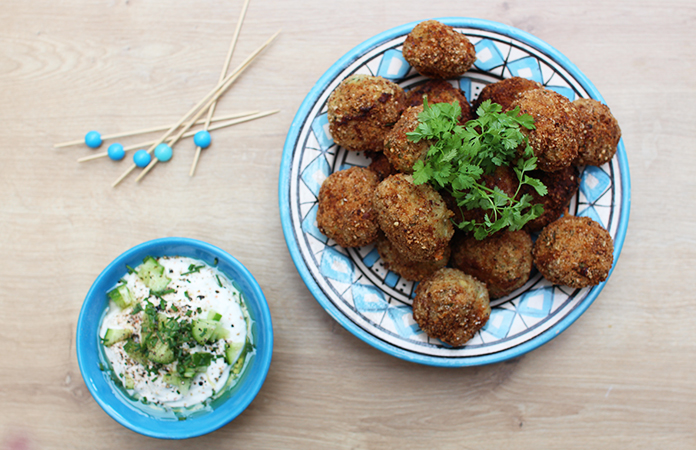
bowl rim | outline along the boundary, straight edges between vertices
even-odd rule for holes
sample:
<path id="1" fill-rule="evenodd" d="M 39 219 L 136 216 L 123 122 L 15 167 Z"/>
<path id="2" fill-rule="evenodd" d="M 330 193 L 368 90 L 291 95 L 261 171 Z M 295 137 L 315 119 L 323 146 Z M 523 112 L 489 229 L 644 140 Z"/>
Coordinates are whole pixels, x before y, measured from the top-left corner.
<path id="1" fill-rule="evenodd" d="M 76 329 L 76 351 L 80 373 L 92 396 L 105 412 L 121 425 L 133 431 L 146 436 L 163 439 L 184 439 L 203 435 L 214 431 L 230 422 L 248 407 L 261 389 L 269 370 L 273 351 L 273 332 L 270 311 L 265 297 L 258 283 L 246 267 L 233 256 L 220 248 L 199 240 L 180 237 L 166 237 L 148 241 L 135 246 L 122 253 L 108 264 L 94 281 L 83 301 Z M 158 419 L 125 404 L 120 397 L 113 392 L 113 387 L 99 367 L 98 342 L 94 335 L 99 331 L 100 320 L 94 320 L 93 312 L 100 311 L 99 317 L 108 303 L 99 306 L 100 298 L 125 272 L 125 264 L 139 264 L 144 256 L 175 256 L 180 255 L 200 259 L 197 255 L 218 258 L 219 264 L 231 268 L 235 273 L 226 275 L 240 286 L 257 330 L 256 354 L 253 363 L 245 372 L 235 395 L 216 407 L 213 411 L 182 421 L 170 421 Z"/>
<path id="2" fill-rule="evenodd" d="M 336 321 L 358 338 L 381 351 L 404 360 L 425 365 L 445 367 L 456 367 L 475 366 L 496 363 L 520 356 L 545 344 L 565 330 L 580 317 L 595 300 L 605 285 L 606 281 L 592 288 L 586 297 L 573 311 L 547 330 L 527 341 L 509 349 L 486 355 L 448 358 L 413 353 L 390 344 L 369 333 L 346 317 L 327 298 L 310 273 L 302 256 L 294 234 L 290 212 L 286 207 L 289 203 L 290 179 L 294 147 L 306 117 L 319 97 L 337 75 L 359 57 L 386 41 L 408 34 L 416 25 L 428 19 L 423 19 L 395 27 L 373 36 L 350 50 L 325 71 L 309 92 L 300 106 L 292 122 L 284 145 L 279 174 L 279 205 L 282 228 L 290 255 L 301 277 L 316 300 Z M 603 98 L 591 81 L 562 53 L 547 43 L 527 32 L 498 22 L 468 17 L 443 17 L 434 19 L 452 27 L 471 28 L 494 32 L 525 43 L 553 59 L 578 81 L 592 98 L 604 102 Z M 611 277 L 624 243 L 630 213 L 631 193 L 629 166 L 622 138 L 615 153 L 621 170 L 622 208 L 615 239 L 614 263 L 607 278 Z"/>

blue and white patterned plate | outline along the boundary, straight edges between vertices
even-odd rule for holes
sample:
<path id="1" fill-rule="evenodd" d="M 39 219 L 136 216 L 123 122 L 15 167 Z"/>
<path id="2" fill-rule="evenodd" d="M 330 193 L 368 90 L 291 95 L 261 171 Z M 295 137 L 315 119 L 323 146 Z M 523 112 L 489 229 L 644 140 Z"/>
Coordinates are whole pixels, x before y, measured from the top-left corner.
<path id="1" fill-rule="evenodd" d="M 334 144 L 328 129 L 326 102 L 330 94 L 343 79 L 355 73 L 378 75 L 396 82 L 407 90 L 425 81 L 403 58 L 400 48 L 417 21 L 384 32 L 359 45 L 342 57 L 319 79 L 298 110 L 285 142 L 279 178 L 279 204 L 283 229 L 289 250 L 300 275 L 318 302 L 334 319 L 360 339 L 393 356 L 423 364 L 454 367 L 494 363 L 521 355 L 547 342 L 564 330 L 588 308 L 605 284 L 579 290 L 550 284 L 535 271 L 527 284 L 509 296 L 492 302 L 492 313 L 486 326 L 464 347 L 454 348 L 426 336 L 413 320 L 411 305 L 416 285 L 385 269 L 374 246 L 344 249 L 321 234 L 316 225 L 317 197 L 322 182 L 331 173 L 354 165 L 365 166 L 370 162 L 362 153 L 350 152 Z M 603 101 L 598 91 L 579 69 L 557 50 L 531 35 L 503 24 L 473 18 L 439 18 L 438 20 L 465 34 L 475 46 L 477 55 L 476 65 L 460 78 L 451 82 L 465 92 L 469 101 L 476 99 L 482 86 L 513 75 L 533 79 L 573 100 L 577 98 L 592 98 Z M 623 142 L 619 142 L 618 153 L 611 162 L 601 167 L 587 167 L 583 170 L 580 189 L 570 206 L 571 213 L 592 218 L 602 224 L 613 236 L 615 263 L 619 256 L 628 224 L 630 201 L 629 171 Z"/>

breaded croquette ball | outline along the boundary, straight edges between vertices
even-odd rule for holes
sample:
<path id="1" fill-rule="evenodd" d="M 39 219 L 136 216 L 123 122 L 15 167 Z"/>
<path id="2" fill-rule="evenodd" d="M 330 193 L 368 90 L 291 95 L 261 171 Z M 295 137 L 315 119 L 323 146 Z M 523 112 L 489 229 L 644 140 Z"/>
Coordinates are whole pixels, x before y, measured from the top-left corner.
<path id="1" fill-rule="evenodd" d="M 424 102 L 423 99 L 427 95 L 428 104 L 443 103 L 452 103 L 456 100 L 459 104 L 462 112 L 460 119 L 460 123 L 464 123 L 474 118 L 473 112 L 464 92 L 454 86 L 447 81 L 443 80 L 428 80 L 428 81 L 406 92 L 406 102 L 407 106 L 422 106 Z"/>
<path id="2" fill-rule="evenodd" d="M 528 232 L 520 231 L 501 231 L 480 241 L 471 236 L 463 236 L 453 240 L 450 264 L 460 270 L 475 277 L 486 284 L 491 299 L 500 298 L 523 286 L 529 279 L 532 267 L 532 250 L 533 244 Z"/>
<path id="3" fill-rule="evenodd" d="M 545 172 L 538 170 L 527 173 L 530 177 L 538 179 L 546 186 L 548 191 L 546 195 L 540 196 L 532 186 L 524 185 L 521 189 L 522 193 L 530 194 L 533 198 L 531 204 L 542 204 L 544 211 L 541 216 L 528 222 L 523 228 L 529 232 L 535 232 L 540 230 L 550 223 L 561 217 L 567 209 L 571 200 L 577 193 L 580 183 L 579 171 L 576 166 L 570 166 L 555 172 Z"/>
<path id="4" fill-rule="evenodd" d="M 413 316 L 415 321 L 428 336 L 439 339 L 448 344 L 456 347 L 464 345 L 485 325 L 489 318 L 491 312 L 488 292 L 484 284 L 475 278 L 457 269 L 444 268 L 439 270 L 418 285 L 413 303 Z"/>
<path id="5" fill-rule="evenodd" d="M 371 159 L 371 161 L 368 167 L 371 170 L 376 173 L 380 181 L 397 172 L 382 151 L 377 152 L 373 151 L 365 152 L 365 156 Z"/>
<path id="6" fill-rule="evenodd" d="M 535 81 L 520 77 L 512 77 L 484 86 L 475 102 L 474 108 L 476 108 L 485 101 L 489 100 L 500 105 L 504 111 L 511 109 L 510 106 L 517 96 L 523 92 L 534 89 L 543 89 L 542 85 Z"/>
<path id="7" fill-rule="evenodd" d="M 402 88 L 394 83 L 383 78 L 360 74 L 347 77 L 330 95 L 327 104 L 330 131 L 335 143 L 349 150 L 358 151 L 381 150 L 386 134 L 399 118 L 405 107 L 405 94 Z"/>
<path id="8" fill-rule="evenodd" d="M 573 103 L 578 111 L 580 119 L 584 126 L 583 130 L 580 135 L 578 156 L 575 161 L 575 165 L 589 165 L 600 166 L 611 160 L 617 150 L 617 146 L 621 136 L 621 131 L 618 122 L 612 114 L 607 106 L 594 99 L 577 99 Z"/>
<path id="9" fill-rule="evenodd" d="M 380 227 L 387 237 L 403 256 L 413 261 L 439 260 L 444 258 L 454 231 L 450 220 L 452 213 L 446 206 L 440 194 L 429 184 L 414 185 L 412 175 L 402 174 L 394 174 L 380 183 L 375 191 L 373 202 L 377 215 L 377 219 Z"/>
<path id="10" fill-rule="evenodd" d="M 564 216 L 543 229 L 534 245 L 533 251 L 534 263 L 541 274 L 550 282 L 578 289 L 599 284 L 607 278 L 613 263 L 613 241 L 609 233 L 598 223 L 587 217 Z"/>
<path id="11" fill-rule="evenodd" d="M 535 129 L 529 130 L 521 127 L 521 131 L 527 135 L 531 146 L 538 159 L 537 167 L 541 170 L 552 172 L 570 166 L 578 155 L 578 138 L 582 130 L 582 126 L 576 108 L 566 97 L 553 91 L 545 89 L 532 89 L 521 93 L 511 104 L 510 109 L 520 106 L 520 114 L 530 114 L 534 119 Z"/>
<path id="12" fill-rule="evenodd" d="M 407 133 L 415 131 L 419 124 L 418 116 L 423 110 L 423 105 L 407 108 L 401 116 L 399 120 L 386 136 L 383 150 L 384 154 L 396 171 L 403 173 L 413 173 L 413 166 L 417 160 L 424 160 L 432 142 L 426 140 L 422 140 L 415 142 L 408 139 Z"/>
<path id="13" fill-rule="evenodd" d="M 322 184 L 318 198 L 317 225 L 321 232 L 342 247 L 357 247 L 367 245 L 376 241 L 379 231 L 376 215 L 372 203 L 375 190 L 379 182 L 377 175 L 373 171 L 360 167 L 354 167 L 331 174 Z"/>
<path id="14" fill-rule="evenodd" d="M 427 20 L 415 26 L 404 42 L 402 51 L 405 60 L 422 75 L 433 78 L 445 79 L 458 77 L 466 72 L 476 62 L 476 52 L 474 46 L 465 35 L 456 31 L 451 27 L 434 20 Z"/>
<path id="15" fill-rule="evenodd" d="M 377 242 L 376 247 L 384 265 L 387 269 L 395 273 L 408 280 L 415 281 L 421 281 L 436 271 L 446 266 L 450 256 L 450 247 L 446 248 L 443 258 L 436 260 L 431 260 L 419 262 L 412 261 L 402 255 L 386 237 L 382 236 Z"/>

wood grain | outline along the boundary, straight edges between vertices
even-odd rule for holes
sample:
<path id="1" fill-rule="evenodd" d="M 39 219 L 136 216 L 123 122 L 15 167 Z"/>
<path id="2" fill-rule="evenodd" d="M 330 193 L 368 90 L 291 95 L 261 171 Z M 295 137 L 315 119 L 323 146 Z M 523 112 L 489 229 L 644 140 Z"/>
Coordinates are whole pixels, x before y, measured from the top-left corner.
<path id="1" fill-rule="evenodd" d="M 0 362 L 0 446 L 1 450 L 81 448 L 208 448 L 303 449 L 310 448 L 373 449 L 586 448 L 679 449 L 696 447 L 696 308 L 692 282 L 696 258 L 696 184 L 693 172 L 696 162 L 695 5 L 690 1 L 474 2 L 251 0 L 232 64 L 233 68 L 279 28 L 282 34 L 219 101 L 219 114 L 254 109 L 281 109 L 280 114 L 213 132 L 213 146 L 203 152 L 194 178 L 187 176 L 195 149 L 191 141 L 176 147 L 173 161 L 160 165 L 138 185 L 128 180 L 114 190 L 109 185 L 126 167 L 106 159 L 78 165 L 75 159 L 92 154 L 86 147 L 53 149 L 53 144 L 81 137 L 90 129 L 113 133 L 174 122 L 216 84 L 243 1 L 41 0 L 4 0 L 0 12 L 0 118 L 4 130 L 0 144 Z M 478 368 L 447 369 L 415 365 L 386 355 L 359 340 L 336 323 L 311 296 L 294 267 L 283 238 L 278 209 L 277 182 L 284 139 L 294 115 L 307 92 L 336 59 L 366 39 L 389 28 L 417 20 L 448 16 L 468 16 L 500 21 L 536 35 L 568 56 L 595 84 L 620 122 L 631 171 L 631 218 L 622 255 L 606 288 L 583 316 L 553 341 L 512 361 Z M 147 439 L 116 424 L 92 399 L 80 375 L 74 350 L 76 322 L 83 298 L 95 277 L 114 257 L 137 243 L 163 236 L 184 236 L 204 240 L 231 252 L 253 272 L 268 298 L 274 323 L 275 345 L 271 370 L 261 392 L 246 411 L 224 428 L 189 443 Z"/>

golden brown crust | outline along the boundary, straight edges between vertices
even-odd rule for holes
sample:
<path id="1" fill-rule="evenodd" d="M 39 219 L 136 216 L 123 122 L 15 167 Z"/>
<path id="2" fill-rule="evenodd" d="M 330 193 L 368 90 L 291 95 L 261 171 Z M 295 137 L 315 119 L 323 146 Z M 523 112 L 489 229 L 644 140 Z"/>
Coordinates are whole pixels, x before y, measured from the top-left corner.
<path id="1" fill-rule="evenodd" d="M 423 105 L 407 108 L 403 113 L 393 128 L 386 136 L 383 151 L 392 166 L 396 171 L 409 174 L 413 172 L 413 166 L 416 161 L 424 159 L 431 145 L 431 141 L 426 140 L 422 140 L 416 143 L 409 140 L 406 134 L 415 130 L 418 126 L 418 116 L 423 110 Z"/>
<path id="2" fill-rule="evenodd" d="M 405 60 L 422 75 L 442 79 L 458 77 L 467 71 L 476 61 L 476 52 L 474 46 L 465 35 L 456 31 L 451 27 L 434 20 L 430 20 L 418 23 L 405 40 L 402 51 Z"/>
<path id="3" fill-rule="evenodd" d="M 473 237 L 465 237 L 453 240 L 450 264 L 460 270 L 475 277 L 486 284 L 491 298 L 493 299 L 502 297 L 523 286 L 529 279 L 532 267 L 532 251 L 533 243 L 528 233 L 521 231 L 502 231 L 482 240 L 478 240 Z"/>
<path id="4" fill-rule="evenodd" d="M 386 157 L 383 152 L 372 152 L 365 152 L 365 156 L 371 159 L 371 161 L 368 167 L 371 170 L 376 173 L 380 181 L 397 172 Z"/>
<path id="5" fill-rule="evenodd" d="M 376 215 L 372 203 L 374 192 L 379 182 L 377 175 L 368 169 L 360 167 L 351 168 L 331 174 L 322 184 L 318 198 L 317 225 L 321 232 L 342 247 L 357 247 L 367 245 L 376 241 L 379 231 Z"/>
<path id="6" fill-rule="evenodd" d="M 564 216 L 542 230 L 533 248 L 534 263 L 539 271 L 546 279 L 555 284 L 566 285 L 573 288 L 582 288 L 599 284 L 607 278 L 613 263 L 613 241 L 609 233 L 598 223 L 587 217 Z"/>
<path id="7" fill-rule="evenodd" d="M 617 146 L 621 137 L 621 131 L 618 122 L 612 114 L 607 106 L 593 99 L 577 99 L 573 103 L 578 111 L 580 119 L 584 126 L 580 135 L 578 156 L 575 161 L 575 165 L 590 165 L 599 166 L 604 164 L 612 159 L 617 150 Z"/>
<path id="8" fill-rule="evenodd" d="M 537 170 L 529 173 L 530 177 L 539 179 L 547 187 L 548 193 L 543 196 L 539 196 L 535 189 L 527 185 L 522 187 L 522 193 L 530 194 L 533 197 L 532 204 L 541 204 L 544 208 L 543 214 L 539 217 L 527 223 L 524 228 L 526 231 L 535 232 L 540 230 L 550 223 L 561 217 L 566 211 L 571 200 L 576 195 L 580 182 L 579 170 L 573 165 L 555 172 L 545 172 Z"/>
<path id="9" fill-rule="evenodd" d="M 429 104 L 440 103 L 451 103 L 458 101 L 462 112 L 459 122 L 464 123 L 474 118 L 472 109 L 463 91 L 454 87 L 448 81 L 442 80 L 428 80 L 428 81 L 406 92 L 406 102 L 407 106 L 423 106 L 423 97 L 426 96 Z"/>
<path id="10" fill-rule="evenodd" d="M 415 281 L 421 281 L 439 269 L 445 267 L 449 259 L 450 253 L 449 246 L 445 251 L 444 257 L 438 260 L 433 260 L 418 262 L 412 261 L 402 255 L 386 237 L 382 236 L 377 242 L 376 247 L 385 267 L 395 273 L 408 280 Z"/>
<path id="11" fill-rule="evenodd" d="M 327 103 L 329 127 L 335 143 L 353 151 L 381 151 L 386 133 L 397 121 L 405 107 L 405 94 L 402 88 L 394 83 L 380 77 L 358 74 L 346 78 L 330 95 Z"/>
<path id="12" fill-rule="evenodd" d="M 520 114 L 530 114 L 534 119 L 535 130 L 528 130 L 523 128 L 522 131 L 528 136 L 530 144 L 538 158 L 538 169 L 550 172 L 556 171 L 569 166 L 573 163 L 578 153 L 578 137 L 582 130 L 582 126 L 576 108 L 566 97 L 553 91 L 545 89 L 533 89 L 521 93 L 512 103 L 511 108 L 520 107 Z"/>
<path id="13" fill-rule="evenodd" d="M 497 82 L 486 85 L 480 92 L 478 97 L 474 103 L 474 109 L 478 108 L 480 104 L 487 100 L 491 100 L 494 103 L 500 104 L 504 112 L 510 109 L 510 104 L 523 92 L 534 89 L 543 89 L 542 85 L 535 81 L 520 77 L 512 77 Z"/>
<path id="14" fill-rule="evenodd" d="M 488 292 L 484 284 L 473 277 L 464 273 L 459 270 L 450 268 L 444 268 L 439 270 L 418 285 L 413 303 L 413 317 L 420 327 L 428 336 L 439 339 L 452 346 L 462 346 L 473 337 L 475 333 L 484 326 L 490 315 L 490 306 Z"/>
<path id="15" fill-rule="evenodd" d="M 440 194 L 428 184 L 414 185 L 412 175 L 400 174 L 394 174 L 383 181 L 376 188 L 373 203 L 377 214 L 379 226 L 402 255 L 413 261 L 439 260 L 443 259 L 454 231 L 450 220 L 452 213 L 447 208 Z"/>

